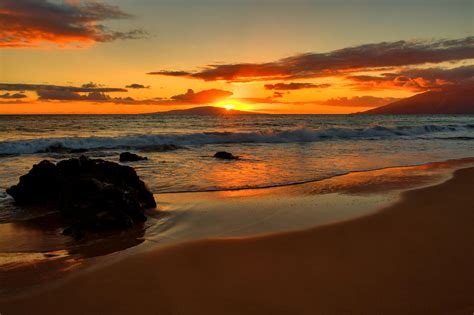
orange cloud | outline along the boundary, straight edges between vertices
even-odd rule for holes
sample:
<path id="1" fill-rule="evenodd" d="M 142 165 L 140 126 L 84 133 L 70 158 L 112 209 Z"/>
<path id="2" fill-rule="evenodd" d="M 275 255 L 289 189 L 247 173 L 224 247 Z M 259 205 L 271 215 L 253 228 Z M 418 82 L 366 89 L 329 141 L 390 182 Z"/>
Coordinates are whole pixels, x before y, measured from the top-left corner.
<path id="1" fill-rule="evenodd" d="M 457 85 L 468 82 L 474 81 L 474 65 L 470 65 L 450 69 L 438 68 L 412 69 L 407 69 L 389 73 L 383 73 L 377 76 L 367 75 L 360 75 L 348 76 L 347 78 L 353 82 L 352 86 L 360 90 L 391 89 L 408 89 L 416 92 L 429 90 L 451 85 Z"/>
<path id="2" fill-rule="evenodd" d="M 66 91 L 79 93 L 92 92 L 127 92 L 127 90 L 122 88 L 116 88 L 104 87 L 94 83 L 90 82 L 83 85 L 79 87 L 69 86 L 54 85 L 42 84 L 34 84 L 12 83 L 0 83 L 0 90 L 9 91 L 37 91 L 41 90 L 54 91 Z"/>
<path id="3" fill-rule="evenodd" d="M 205 90 L 195 93 L 192 89 L 188 89 L 188 91 L 184 94 L 172 96 L 171 100 L 179 102 L 197 104 L 202 104 L 213 103 L 224 99 L 233 95 L 233 93 L 229 91 L 222 90 L 216 89 Z"/>
<path id="4" fill-rule="evenodd" d="M 326 84 L 304 83 L 299 83 L 292 82 L 290 83 L 284 83 L 268 84 L 264 85 L 265 89 L 270 90 L 280 90 L 278 91 L 284 90 L 286 91 L 291 90 L 312 89 L 322 88 L 326 88 L 331 86 L 330 84 Z"/>
<path id="5" fill-rule="evenodd" d="M 146 33 L 142 30 L 134 30 L 126 32 L 118 32 L 110 30 L 100 22 L 108 20 L 124 19 L 131 18 L 130 14 L 123 12 L 119 7 L 96 1 L 67 1 L 60 3 L 43 0 L 1 0 L 0 5 L 0 48 L 28 48 L 41 47 L 46 43 L 50 43 L 60 46 L 71 46 L 75 45 L 86 46 L 96 42 L 108 42 L 120 39 L 129 39 L 142 38 Z"/>
<path id="6" fill-rule="evenodd" d="M 254 81 L 286 80 L 308 78 L 327 77 L 341 75 L 346 75 L 350 73 L 371 71 L 394 67 L 417 65 L 428 63 L 439 63 L 449 61 L 456 61 L 474 58 L 474 36 L 459 39 L 431 41 L 400 41 L 369 44 L 346 48 L 325 53 L 309 53 L 297 55 L 270 62 L 260 63 L 212 64 L 195 71 L 187 71 L 165 70 L 150 72 L 151 75 L 159 75 L 197 79 L 207 81 L 249 82 Z"/>
<path id="7" fill-rule="evenodd" d="M 3 93 L 5 94 L 0 94 L 0 99 L 20 99 L 27 98 L 27 96 L 25 94 L 21 93 Z"/>
<path id="8" fill-rule="evenodd" d="M 179 105 L 208 104 L 217 102 L 228 98 L 234 94 L 232 92 L 218 89 L 212 89 L 195 92 L 189 88 L 186 93 L 172 96 L 168 98 L 136 99 L 129 97 L 112 97 L 107 93 L 118 92 L 127 92 L 126 89 L 120 88 L 106 87 L 90 82 L 79 87 L 54 85 L 28 84 L 24 84 L 18 83 L 14 84 L 6 83 L 0 83 L 0 91 L 32 91 L 36 93 L 38 97 L 37 101 L 48 102 L 56 101 L 63 102 L 68 102 L 73 101 L 78 103 L 84 101 L 95 103 L 110 103 L 132 105 Z M 23 93 L 6 93 L 0 95 L 0 99 L 9 99 L 8 103 L 13 103 L 11 99 L 27 98 Z M 138 89 L 137 84 L 132 84 L 133 87 Z M 2 102 L 7 104 L 7 101 Z"/>

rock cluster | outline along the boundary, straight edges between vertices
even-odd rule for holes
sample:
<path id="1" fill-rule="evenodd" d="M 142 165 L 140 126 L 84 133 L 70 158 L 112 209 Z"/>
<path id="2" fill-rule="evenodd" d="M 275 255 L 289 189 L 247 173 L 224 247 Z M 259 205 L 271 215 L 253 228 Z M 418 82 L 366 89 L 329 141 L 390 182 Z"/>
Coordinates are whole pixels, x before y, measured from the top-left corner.
<path id="1" fill-rule="evenodd" d="M 138 176 L 133 168 L 116 163 L 98 159 L 90 159 L 82 155 L 81 157 L 61 161 L 56 164 L 46 160 L 34 165 L 28 174 L 21 176 L 18 184 L 7 189 L 7 193 L 12 196 L 18 205 L 27 206 L 45 206 L 57 208 L 66 218 L 70 219 L 72 226 L 64 231 L 66 234 L 70 233 L 79 238 L 84 230 L 98 231 L 108 229 L 122 229 L 130 227 L 136 223 L 145 221 L 144 209 L 157 207 L 152 193 L 147 188 L 145 184 Z"/>

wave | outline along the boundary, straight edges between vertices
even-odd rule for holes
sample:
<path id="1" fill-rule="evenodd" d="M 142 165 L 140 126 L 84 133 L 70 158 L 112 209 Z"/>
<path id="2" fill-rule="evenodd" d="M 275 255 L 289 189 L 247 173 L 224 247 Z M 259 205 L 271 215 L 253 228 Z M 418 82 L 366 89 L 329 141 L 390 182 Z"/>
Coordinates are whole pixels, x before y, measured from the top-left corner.
<path id="1" fill-rule="evenodd" d="M 466 125 L 430 125 L 389 127 L 377 126 L 366 128 L 332 128 L 318 129 L 300 128 L 288 130 L 264 130 L 256 132 L 209 132 L 182 134 L 146 134 L 129 136 L 107 137 L 76 137 L 54 138 L 41 138 L 0 142 L 0 154 L 26 154 L 52 152 L 71 150 L 91 150 L 124 149 L 153 150 L 162 151 L 179 148 L 183 146 L 214 144 L 253 143 L 298 143 L 340 139 L 371 140 L 424 136 L 434 133 L 447 132 L 460 132 L 474 130 L 474 125 L 468 124 Z"/>

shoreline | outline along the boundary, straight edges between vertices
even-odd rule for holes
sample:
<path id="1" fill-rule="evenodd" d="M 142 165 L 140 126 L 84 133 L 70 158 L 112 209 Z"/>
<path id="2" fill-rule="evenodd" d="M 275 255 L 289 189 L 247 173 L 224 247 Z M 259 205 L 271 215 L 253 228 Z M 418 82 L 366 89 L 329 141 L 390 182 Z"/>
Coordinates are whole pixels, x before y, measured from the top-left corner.
<path id="1" fill-rule="evenodd" d="M 155 310 L 163 314 L 281 314 L 352 313 L 356 310 L 365 313 L 398 314 L 402 313 L 459 314 L 470 313 L 474 307 L 474 299 L 468 294 L 474 292 L 474 273 L 468 263 L 474 261 L 474 249 L 471 243 L 474 236 L 472 229 L 474 198 L 470 192 L 474 184 L 474 167 L 458 170 L 446 182 L 404 192 L 400 200 L 382 209 L 360 217 L 300 231 L 283 232 L 257 236 L 216 238 L 185 242 L 139 253 L 74 276 L 54 286 L 25 296 L 0 300 L 1 309 L 8 314 L 17 314 L 34 310 L 38 314 L 51 313 L 51 309 L 73 313 L 125 313 Z M 113 302 L 118 298 L 127 298 L 126 304 L 116 306 Z M 445 212 L 453 208 L 457 213 Z"/>
<path id="2" fill-rule="evenodd" d="M 340 177 L 360 173 L 364 173 L 389 170 L 392 169 L 413 168 L 430 165 L 443 164 L 451 164 L 452 167 L 456 164 L 470 163 L 474 163 L 474 157 L 467 157 L 444 160 L 440 160 L 417 164 L 397 165 L 383 167 L 371 169 L 353 170 L 342 173 L 319 178 L 302 181 L 262 186 L 242 187 L 237 188 L 215 189 L 171 191 L 159 192 L 154 194 L 157 195 L 176 194 L 199 193 L 227 192 L 249 190 L 263 190 L 267 189 L 280 188 L 303 185 L 321 182 L 323 181 L 330 180 Z"/>

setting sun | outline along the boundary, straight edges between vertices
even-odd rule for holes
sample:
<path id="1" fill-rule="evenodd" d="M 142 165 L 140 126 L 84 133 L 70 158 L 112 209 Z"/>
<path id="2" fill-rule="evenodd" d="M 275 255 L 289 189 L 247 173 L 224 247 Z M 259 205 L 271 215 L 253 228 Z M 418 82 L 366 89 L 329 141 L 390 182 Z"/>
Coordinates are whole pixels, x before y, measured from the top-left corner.
<path id="1" fill-rule="evenodd" d="M 215 106 L 223 108 L 227 110 L 228 111 L 232 110 L 245 111 L 253 111 L 255 108 L 255 106 L 251 104 L 247 104 L 234 99 L 225 101 L 223 101 L 213 104 L 213 106 Z"/>

